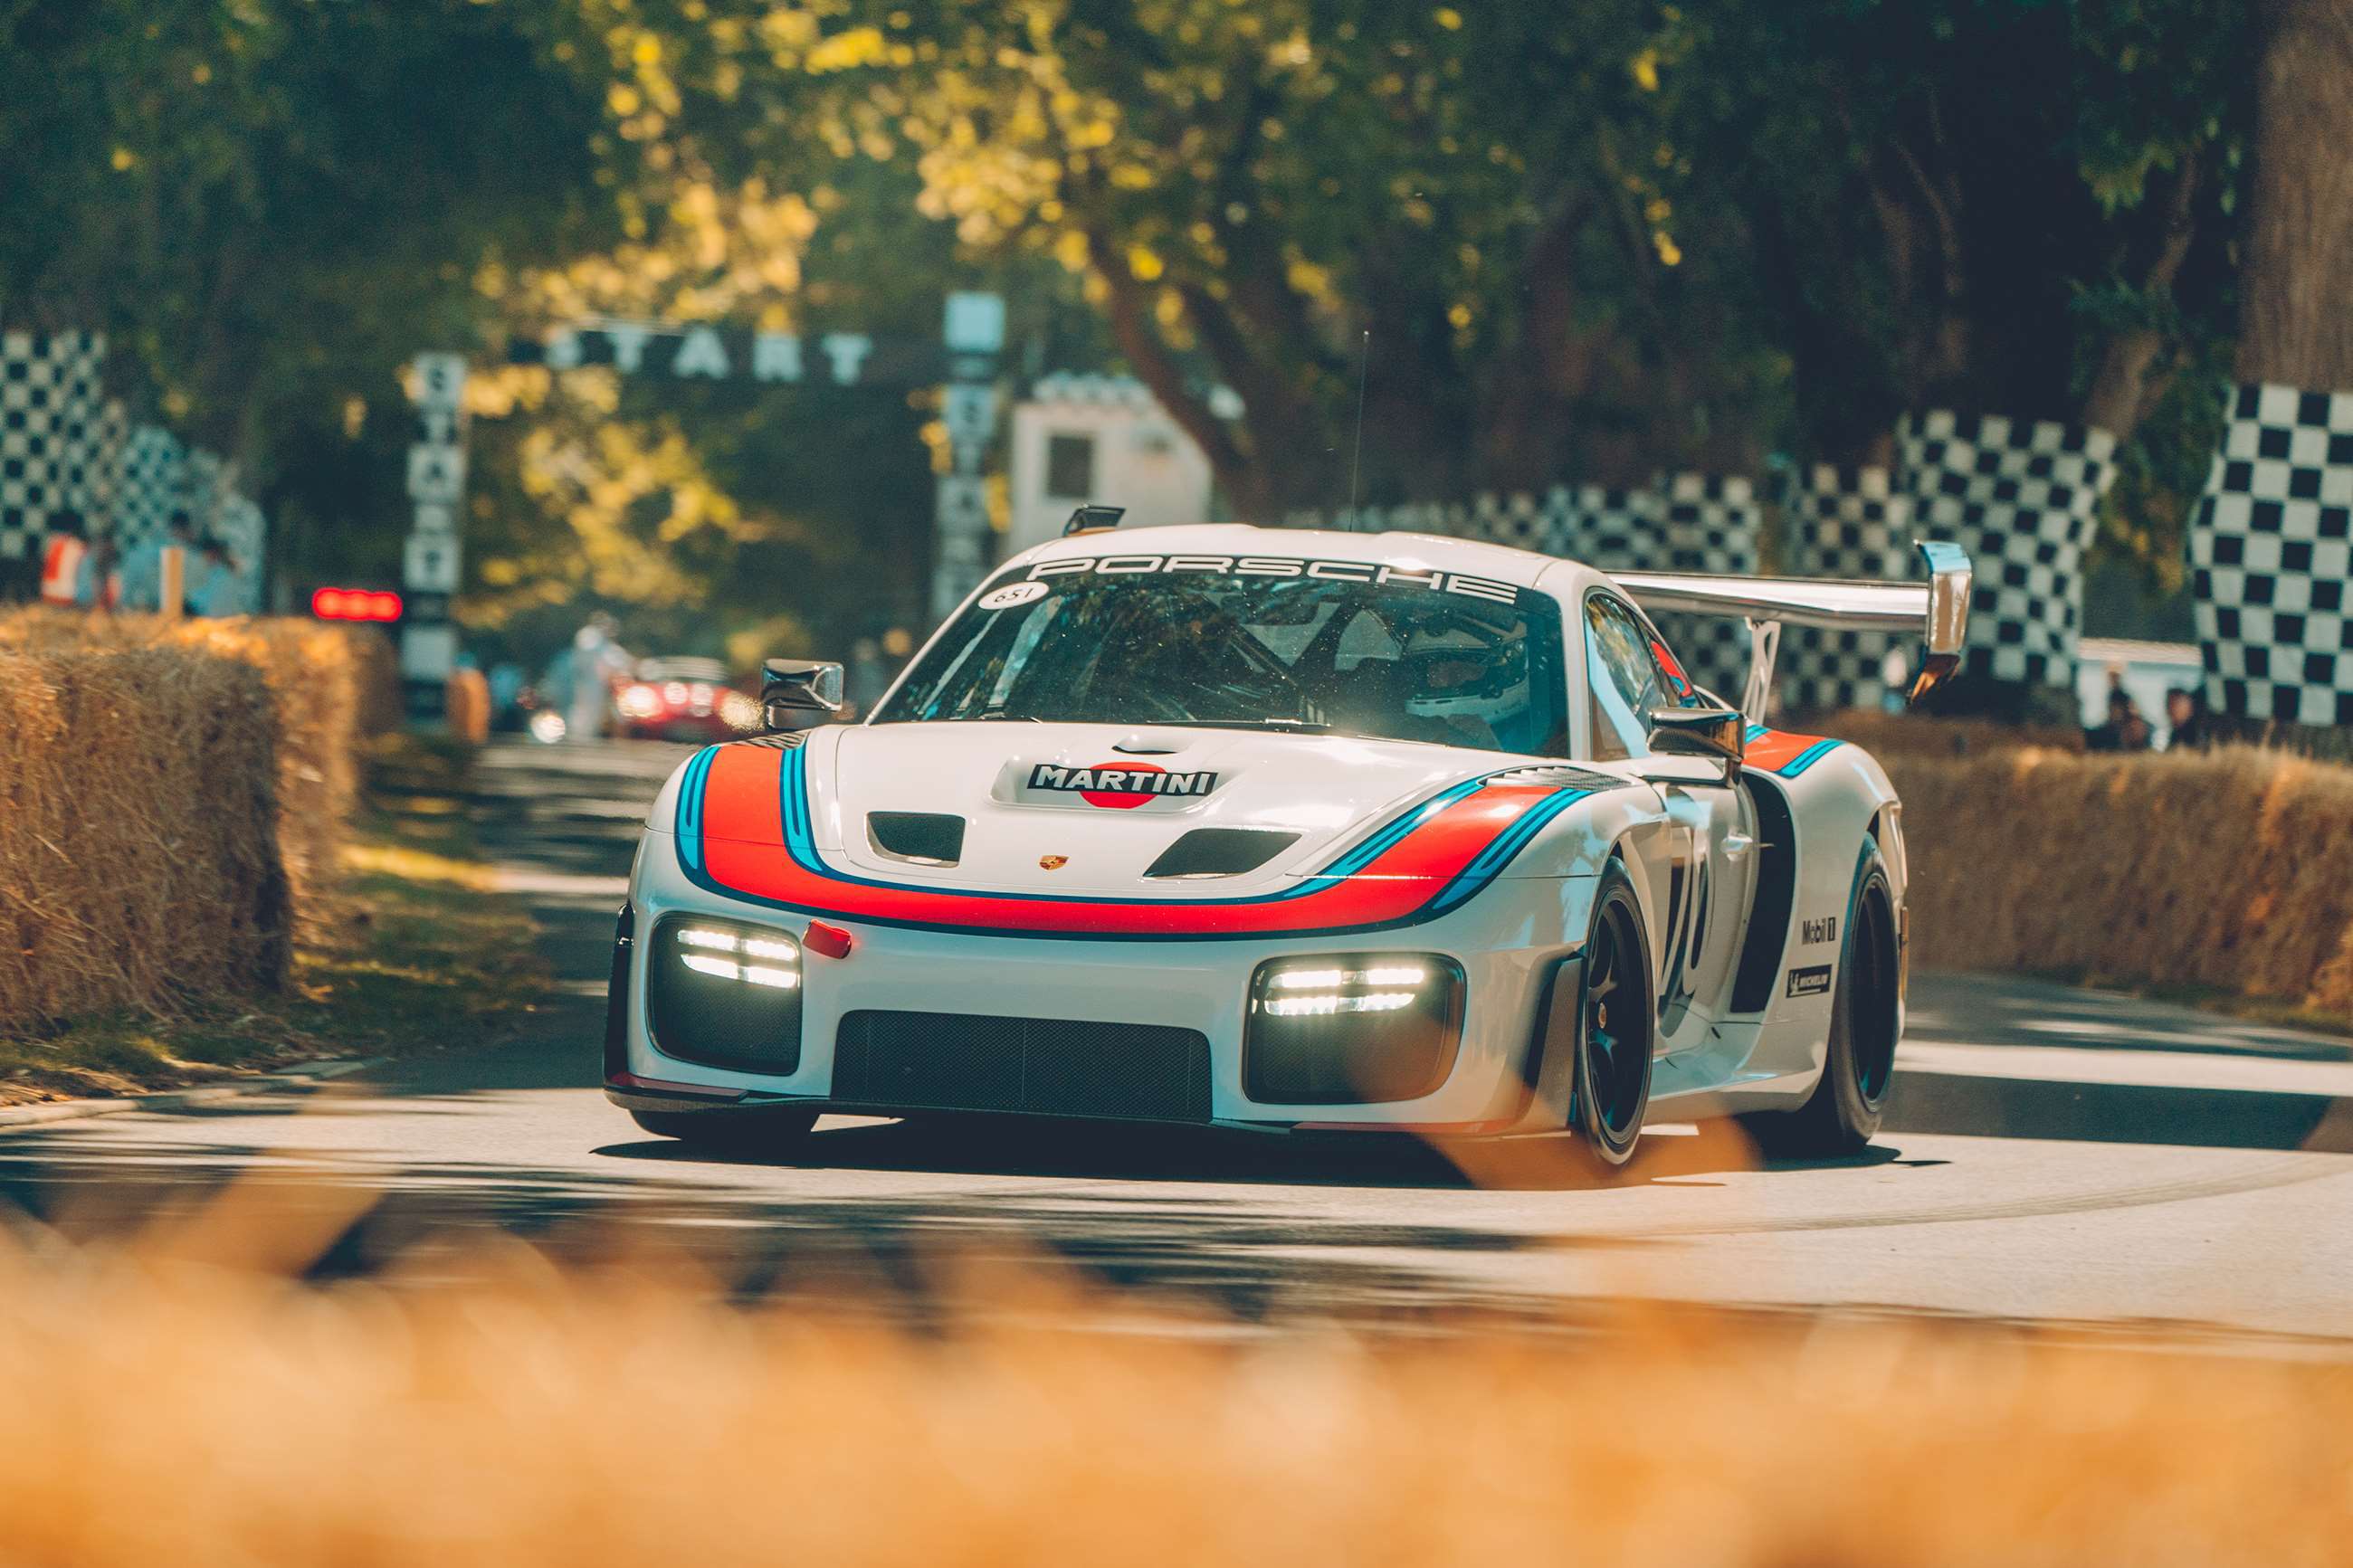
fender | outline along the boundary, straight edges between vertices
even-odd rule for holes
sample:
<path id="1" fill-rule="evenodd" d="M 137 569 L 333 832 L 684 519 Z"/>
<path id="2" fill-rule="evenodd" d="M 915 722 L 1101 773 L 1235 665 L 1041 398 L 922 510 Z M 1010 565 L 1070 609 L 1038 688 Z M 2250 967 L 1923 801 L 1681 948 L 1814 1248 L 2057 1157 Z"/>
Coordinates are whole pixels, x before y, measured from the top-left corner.
<path id="1" fill-rule="evenodd" d="M 1765 987 L 1765 995 L 1742 998 L 1759 1003 L 1763 1025 L 1750 1065 L 1760 1073 L 1817 1078 L 1826 1055 L 1830 1017 L 1860 845 L 1876 822 L 1888 833 L 1900 819 L 1900 803 L 1883 768 L 1864 749 L 1851 743 L 1768 733 L 1776 738 L 1758 747 L 1769 756 L 1803 740 L 1812 743 L 1791 757 L 1806 759 L 1802 766 L 1760 767 L 1749 774 L 1752 790 L 1778 792 L 1788 810 L 1794 844 L 1794 878 L 1786 925 L 1779 931 L 1752 929 L 1749 940 L 1759 956 L 1743 952 L 1742 976 Z M 1886 856 L 1900 930 L 1905 892 L 1900 850 Z"/>

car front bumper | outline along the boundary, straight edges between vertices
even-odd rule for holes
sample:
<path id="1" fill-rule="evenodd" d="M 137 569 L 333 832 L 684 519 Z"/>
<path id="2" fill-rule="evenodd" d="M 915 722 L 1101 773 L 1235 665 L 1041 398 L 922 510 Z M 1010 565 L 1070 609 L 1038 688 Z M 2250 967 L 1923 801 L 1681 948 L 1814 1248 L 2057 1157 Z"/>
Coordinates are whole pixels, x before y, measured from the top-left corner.
<path id="1" fill-rule="evenodd" d="M 798 939 L 813 917 L 720 896 L 691 883 L 678 868 L 670 835 L 649 830 L 630 887 L 636 939 L 626 952 L 628 984 L 608 1049 L 607 1092 L 616 1102 L 637 1110 L 792 1100 L 862 1112 L 1010 1110 L 1004 1104 L 894 1103 L 888 1094 L 844 1093 L 837 1074 L 845 1019 L 853 1014 L 940 1015 L 946 1020 L 1039 1020 L 1102 1026 L 1105 1050 L 1119 1050 L 1127 1026 L 1194 1032 L 1207 1040 L 1206 1087 L 1185 1113 L 1148 1118 L 1264 1129 L 1406 1129 L 1473 1132 L 1510 1131 L 1531 1118 L 1531 1053 L 1547 986 L 1582 933 L 1593 879 L 1504 879 L 1448 915 L 1409 928 L 1368 933 L 1179 941 L 1036 939 L 902 928 L 816 916 L 849 934 L 852 946 L 840 959 L 808 952 L 803 963 L 799 1058 L 790 1072 L 752 1072 L 685 1060 L 662 1053 L 651 1038 L 645 999 L 654 944 L 643 938 L 668 915 L 691 915 L 767 926 Z M 1327 954 L 1438 954 L 1461 966 L 1465 991 L 1458 1049 L 1438 1087 L 1412 1100 L 1281 1104 L 1251 1099 L 1245 1087 L 1245 1037 L 1251 975 L 1266 961 Z M 1118 1116 L 1118 1110 L 1061 1113 Z"/>

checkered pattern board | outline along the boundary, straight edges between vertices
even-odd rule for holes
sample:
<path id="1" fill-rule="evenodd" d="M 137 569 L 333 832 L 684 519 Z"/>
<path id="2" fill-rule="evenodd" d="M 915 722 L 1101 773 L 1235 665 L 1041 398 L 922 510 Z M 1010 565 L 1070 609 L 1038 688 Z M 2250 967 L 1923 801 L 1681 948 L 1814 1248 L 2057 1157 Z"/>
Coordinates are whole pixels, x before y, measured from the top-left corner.
<path id="1" fill-rule="evenodd" d="M 1759 573 L 1762 513 L 1749 479 L 1683 472 L 1664 478 L 1658 490 L 1664 508 L 1666 567 L 1672 571 L 1749 576 Z M 1662 615 L 1654 618 L 1693 681 L 1737 705 L 1746 682 L 1752 655 L 1746 622 L 1736 617 Z"/>
<path id="2" fill-rule="evenodd" d="M 1656 488 L 1627 489 L 1590 486 L 1556 486 L 1540 497 L 1523 492 L 1505 499 L 1484 494 L 1470 503 L 1415 503 L 1344 510 L 1328 519 L 1313 512 L 1287 518 L 1288 526 L 1369 531 L 1415 531 L 1493 542 L 1543 553 L 1582 560 L 1608 570 L 1664 570 L 1671 554 L 1667 535 L 1668 480 Z M 1747 507 L 1746 481 L 1684 477 L 1694 483 L 1687 503 L 1695 510 L 1725 503 L 1709 500 L 1709 486 L 1725 494 L 1736 488 Z"/>
<path id="3" fill-rule="evenodd" d="M 1900 491 L 1885 468 L 1820 465 L 1794 479 L 1787 510 L 1791 566 L 1796 576 L 1902 581 L 1915 574 L 1912 499 Z M 1886 668 L 1891 652 L 1905 652 L 1902 640 L 1886 634 L 1791 627 L 1785 634 L 1777 669 L 1782 701 L 1790 711 L 1806 712 L 1882 707 L 1887 697 Z"/>
<path id="4" fill-rule="evenodd" d="M 1419 503 L 1341 512 L 1328 526 L 1364 531 L 1417 531 L 1480 540 L 1584 562 L 1605 571 L 1672 570 L 1753 574 L 1758 570 L 1761 512 L 1748 479 L 1683 472 L 1660 478 L 1648 487 L 1555 486 L 1540 497 L 1523 492 L 1504 499 L 1484 494 L 1468 504 Z M 1694 682 L 1736 699 L 1746 679 L 1750 651 L 1745 625 L 1719 617 L 1662 616 L 1660 626 Z M 1293 527 L 1326 526 L 1316 514 L 1302 514 L 1287 520 Z"/>
<path id="5" fill-rule="evenodd" d="M 2275 384 L 2248 384 L 2235 389 L 2222 441 L 2190 528 L 2189 551 L 2196 619 L 2211 706 L 2233 716 L 2317 725 L 2353 725 L 2353 615 L 2347 612 L 2348 578 L 2353 578 L 2353 393 L 2310 392 Z"/>
<path id="6" fill-rule="evenodd" d="M 110 425 L 100 377 L 107 342 L 101 334 L 80 332 L 45 334 L 12 331 L 0 334 L 0 560 L 23 561 L 38 554 L 40 537 L 61 513 L 79 512 L 87 525 L 102 498 L 109 456 L 102 447 Z"/>
<path id="7" fill-rule="evenodd" d="M 1939 411 L 1904 419 L 1898 433 L 1903 489 L 1911 499 L 1915 524 L 1923 536 L 1958 542 L 1970 555 L 1976 574 L 1965 664 L 1967 673 L 2000 680 L 2073 689 L 2082 601 L 2083 556 L 2092 536 L 2098 502 L 2114 478 L 2114 437 L 2103 431 L 2050 422 L 2017 423 L 1998 416 L 1967 417 Z"/>
<path id="8" fill-rule="evenodd" d="M 264 518 L 259 507 L 240 491 L 231 489 L 224 495 L 214 510 L 211 533 L 221 542 L 242 573 L 249 572 L 258 562 L 264 544 Z"/>
<path id="9" fill-rule="evenodd" d="M 119 450 L 113 499 L 112 528 L 126 556 L 163 535 L 173 512 L 184 506 L 185 452 L 178 439 L 158 426 L 142 425 L 132 427 Z"/>

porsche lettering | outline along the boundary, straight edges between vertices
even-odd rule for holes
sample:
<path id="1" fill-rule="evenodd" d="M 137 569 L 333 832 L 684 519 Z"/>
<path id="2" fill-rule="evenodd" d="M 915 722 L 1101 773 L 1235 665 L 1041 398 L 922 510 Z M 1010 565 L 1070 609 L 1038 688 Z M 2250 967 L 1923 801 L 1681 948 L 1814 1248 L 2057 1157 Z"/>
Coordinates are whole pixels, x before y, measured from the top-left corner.
<path id="1" fill-rule="evenodd" d="M 1504 604 L 1516 603 L 1519 590 L 1511 584 L 1409 564 L 1345 560 L 1190 554 L 1121 554 L 1040 562 L 1029 568 L 1029 581 L 1090 574 L 1103 576 L 1184 574 L 1212 574 L 1242 577 L 1301 577 L 1317 580 L 1407 585 Z"/>

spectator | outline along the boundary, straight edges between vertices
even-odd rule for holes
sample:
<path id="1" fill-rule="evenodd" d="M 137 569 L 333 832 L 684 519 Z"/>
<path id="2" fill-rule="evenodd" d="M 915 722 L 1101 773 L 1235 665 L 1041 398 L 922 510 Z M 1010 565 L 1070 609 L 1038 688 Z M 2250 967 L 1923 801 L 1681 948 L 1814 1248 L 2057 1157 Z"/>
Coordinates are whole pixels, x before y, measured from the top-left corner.
<path id="1" fill-rule="evenodd" d="M 87 549 L 79 513 L 65 509 L 56 513 L 49 526 L 42 554 L 39 595 L 44 604 L 69 607 L 76 602 L 76 591 Z"/>
<path id="2" fill-rule="evenodd" d="M 195 560 L 195 531 L 189 515 L 181 510 L 172 512 L 164 534 L 145 540 L 125 558 L 122 565 L 120 601 L 123 608 L 152 611 L 160 607 L 163 552 L 167 546 L 181 549 L 192 581 Z"/>
<path id="3" fill-rule="evenodd" d="M 119 570 L 119 551 L 112 537 L 100 538 L 90 545 L 82 557 L 76 582 L 74 602 L 79 607 L 111 610 L 120 603 L 121 574 Z"/>
<path id="4" fill-rule="evenodd" d="M 2176 751 L 2210 748 L 2218 741 L 2213 721 L 2200 689 L 2178 688 L 2168 691 L 2166 702 L 2170 731 L 2166 750 Z"/>
<path id="5" fill-rule="evenodd" d="M 189 573 L 188 606 L 191 615 L 210 617 L 224 617 L 243 614 L 243 585 L 235 563 L 219 540 L 208 536 L 200 542 L 198 563 Z"/>
<path id="6" fill-rule="evenodd" d="M 616 639 L 617 625 L 610 616 L 597 611 L 575 636 L 567 707 L 567 738 L 575 742 L 590 742 L 603 735 L 611 709 L 613 682 L 634 668 L 634 661 Z"/>
<path id="7" fill-rule="evenodd" d="M 2152 730 L 2145 717 L 2141 715 L 2133 698 L 2119 686 L 2113 687 L 2109 694 L 2106 722 L 2087 731 L 2085 739 L 2087 750 L 2098 752 L 2145 752 L 2151 748 Z"/>
<path id="8" fill-rule="evenodd" d="M 499 730 L 520 728 L 522 721 L 519 707 L 521 696 L 525 684 L 525 672 L 520 664 L 509 659 L 494 663 L 488 671 L 487 679 L 491 701 L 492 729 Z"/>

